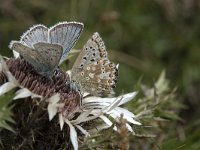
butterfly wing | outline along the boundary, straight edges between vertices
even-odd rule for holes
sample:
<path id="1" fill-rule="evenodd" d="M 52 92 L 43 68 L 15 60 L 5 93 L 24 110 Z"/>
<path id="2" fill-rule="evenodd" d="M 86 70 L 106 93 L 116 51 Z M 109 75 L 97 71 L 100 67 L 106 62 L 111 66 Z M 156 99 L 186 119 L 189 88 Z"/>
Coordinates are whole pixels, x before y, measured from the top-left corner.
<path id="1" fill-rule="evenodd" d="M 97 32 L 93 34 L 93 35 L 87 42 L 84 46 L 82 51 L 80 53 L 73 66 L 72 71 L 72 79 L 78 81 L 80 84 L 82 89 L 85 91 L 97 96 L 102 95 L 113 94 L 113 88 L 115 87 L 117 80 L 118 70 L 114 63 L 110 62 L 107 56 L 107 54 L 105 46 L 103 41 L 99 34 Z"/>
<path id="2" fill-rule="evenodd" d="M 39 24 L 37 25 L 36 25 L 32 27 L 27 31 L 23 34 L 20 40 L 21 43 L 31 48 L 33 48 L 33 45 L 39 42 L 47 42 L 48 38 L 48 28 L 46 26 Z"/>
<path id="3" fill-rule="evenodd" d="M 59 23 L 50 28 L 48 32 L 48 42 L 54 44 L 58 44 L 62 46 L 63 47 L 63 51 L 62 56 L 60 62 L 60 64 L 64 61 L 68 53 L 75 44 L 78 39 L 79 38 L 81 33 L 83 29 L 83 25 L 82 23 L 74 22 L 61 22 L 63 23 Z"/>
<path id="4" fill-rule="evenodd" d="M 96 96 L 108 95 L 109 94 L 114 94 L 114 92 L 113 90 L 116 86 L 118 71 L 117 67 L 111 62 L 107 59 L 102 59 L 87 65 L 82 68 L 84 69 L 79 70 L 79 69 L 72 73 L 72 79 L 73 79 L 79 82 L 83 91 L 88 92 Z"/>
<path id="5" fill-rule="evenodd" d="M 21 36 L 20 43 L 22 43 L 22 44 L 31 48 L 33 48 L 33 44 L 37 43 L 38 42 L 47 42 L 48 34 L 48 28 L 43 25 L 39 24 L 40 25 L 36 25 L 32 27 L 28 30 Z M 18 58 L 20 55 L 17 51 L 16 52 L 14 48 L 13 50 L 13 53 L 15 58 Z"/>
<path id="6" fill-rule="evenodd" d="M 10 46 L 9 44 L 10 49 L 14 49 L 17 52 L 29 63 L 34 67 L 36 71 L 41 72 L 43 67 L 42 66 L 42 61 L 40 60 L 42 60 L 41 56 L 38 52 L 31 48 L 27 46 L 22 44 L 21 42 L 15 41 L 11 41 Z"/>
<path id="7" fill-rule="evenodd" d="M 87 42 L 84 46 L 82 50 L 76 60 L 73 66 L 73 68 L 84 68 L 82 67 L 91 63 L 95 62 L 100 59 L 107 59 L 107 53 L 105 45 L 102 39 L 98 33 L 96 31 L 92 36 Z"/>
<path id="8" fill-rule="evenodd" d="M 40 42 L 33 45 L 34 48 L 31 48 L 25 45 L 24 45 L 20 42 L 16 41 L 12 41 L 9 47 L 12 49 L 14 49 L 28 62 L 33 66 L 38 73 L 47 76 L 52 76 L 54 71 L 54 70 L 58 64 L 62 54 L 62 46 L 55 44 L 44 43 Z"/>
<path id="9" fill-rule="evenodd" d="M 46 70 L 50 71 L 50 72 L 54 70 L 58 65 L 63 52 L 63 50 L 62 46 L 57 44 L 53 44 L 40 42 L 35 44 L 34 43 L 34 48 L 39 52 L 41 56 L 39 56 L 43 59 L 42 60 L 43 63 L 45 67 L 46 65 Z"/>

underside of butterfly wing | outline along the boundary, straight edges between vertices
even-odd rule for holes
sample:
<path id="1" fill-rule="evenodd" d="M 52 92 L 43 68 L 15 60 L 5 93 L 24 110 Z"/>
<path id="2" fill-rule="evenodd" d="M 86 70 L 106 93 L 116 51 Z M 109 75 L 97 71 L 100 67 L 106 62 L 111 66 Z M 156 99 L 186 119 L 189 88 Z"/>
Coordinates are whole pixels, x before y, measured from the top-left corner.
<path id="1" fill-rule="evenodd" d="M 92 36 L 87 42 L 84 46 L 82 50 L 76 60 L 73 66 L 73 68 L 83 68 L 83 66 L 84 66 L 97 61 L 101 59 L 106 59 L 107 57 L 107 53 L 106 48 L 102 39 L 98 33 L 96 31 Z"/>
<path id="2" fill-rule="evenodd" d="M 110 94 L 114 94 L 114 92 L 113 90 L 116 86 L 118 73 L 118 69 L 115 65 L 115 64 L 111 62 L 107 59 L 103 59 L 105 60 L 100 60 L 96 62 L 87 65 L 82 69 L 74 69 L 72 73 L 72 79 L 76 80 L 80 83 L 82 91 L 88 92 L 93 95 L 98 96 L 106 95 Z"/>
<path id="3" fill-rule="evenodd" d="M 21 42 L 16 41 L 12 41 L 9 47 L 12 49 L 15 49 L 16 52 L 20 53 L 20 54 L 27 62 L 33 66 L 38 73 L 42 72 L 43 70 L 43 65 L 41 60 L 41 56 L 38 52 L 31 48 L 22 44 Z"/>
<path id="4" fill-rule="evenodd" d="M 42 64 L 46 67 L 46 70 L 43 71 L 53 72 L 56 67 L 58 66 L 60 59 L 62 55 L 63 50 L 62 46 L 57 44 L 53 44 L 40 42 L 35 44 L 34 43 L 34 47 L 40 54 Z"/>
<path id="5" fill-rule="evenodd" d="M 87 42 L 84 46 L 78 57 L 75 62 L 72 69 L 72 79 L 76 81 L 80 84 L 82 90 L 91 94 L 98 96 L 106 95 L 110 94 L 114 94 L 113 88 L 114 89 L 115 88 L 117 80 L 118 72 L 118 68 L 113 64 L 115 63 L 110 62 L 107 56 L 107 53 L 106 48 L 102 39 L 98 33 L 97 32 L 92 35 L 92 36 Z"/>

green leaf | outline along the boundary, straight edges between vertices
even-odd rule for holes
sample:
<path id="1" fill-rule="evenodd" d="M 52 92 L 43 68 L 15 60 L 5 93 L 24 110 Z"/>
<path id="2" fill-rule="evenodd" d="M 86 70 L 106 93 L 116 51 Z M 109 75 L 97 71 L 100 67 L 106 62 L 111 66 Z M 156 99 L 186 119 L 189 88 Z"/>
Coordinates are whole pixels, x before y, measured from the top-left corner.
<path id="1" fill-rule="evenodd" d="M 0 128 L 3 128 L 9 130 L 13 132 L 16 132 L 10 127 L 9 123 L 15 123 L 15 122 L 12 118 L 13 115 L 11 111 L 12 110 L 12 106 L 9 106 L 9 105 L 13 99 L 14 95 L 14 91 L 11 91 L 1 96 L 0 97 Z"/>

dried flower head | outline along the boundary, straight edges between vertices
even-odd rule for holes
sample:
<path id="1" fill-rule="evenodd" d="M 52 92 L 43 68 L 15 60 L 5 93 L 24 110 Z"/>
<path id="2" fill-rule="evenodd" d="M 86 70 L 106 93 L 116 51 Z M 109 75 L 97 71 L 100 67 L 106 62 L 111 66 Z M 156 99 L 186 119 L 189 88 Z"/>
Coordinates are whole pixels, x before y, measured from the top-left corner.
<path id="1" fill-rule="evenodd" d="M 23 59 L 17 58 L 11 58 L 5 62 L 2 58 L 1 60 L 1 64 L 2 68 L 0 72 L 1 81 L 2 85 L 0 88 L 0 94 L 3 94 L 13 88 L 17 87 L 21 88 L 16 91 L 16 96 L 13 98 L 16 99 L 23 98 L 31 96 L 32 97 L 37 97 L 41 99 L 41 100 L 45 98 L 50 104 L 54 101 L 58 102 L 59 105 L 57 105 L 56 112 L 61 113 L 64 118 L 68 118 L 69 119 L 73 117 L 74 113 L 80 109 L 82 98 L 82 96 L 79 90 L 71 86 L 68 74 L 67 74 L 60 70 L 57 70 L 57 73 L 51 79 L 47 77 L 41 75 L 36 72 L 34 68 Z M 55 114 L 56 113 L 50 111 L 50 120 L 52 119 Z"/>

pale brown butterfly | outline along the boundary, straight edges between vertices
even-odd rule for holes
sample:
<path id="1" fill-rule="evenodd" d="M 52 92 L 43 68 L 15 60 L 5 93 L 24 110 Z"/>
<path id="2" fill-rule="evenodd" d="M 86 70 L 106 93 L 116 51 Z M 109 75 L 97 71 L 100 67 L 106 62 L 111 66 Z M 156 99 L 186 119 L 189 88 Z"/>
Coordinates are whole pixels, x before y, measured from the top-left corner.
<path id="1" fill-rule="evenodd" d="M 71 78 L 80 84 L 81 89 L 84 91 L 96 96 L 108 95 L 109 94 L 114 94 L 113 88 L 114 89 L 115 87 L 117 82 L 118 70 L 118 64 L 117 66 L 112 62 L 108 59 L 106 48 L 102 39 L 99 34 L 96 31 L 92 36 L 87 42 L 84 46 L 78 57 L 75 62 L 72 68 Z"/>

